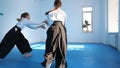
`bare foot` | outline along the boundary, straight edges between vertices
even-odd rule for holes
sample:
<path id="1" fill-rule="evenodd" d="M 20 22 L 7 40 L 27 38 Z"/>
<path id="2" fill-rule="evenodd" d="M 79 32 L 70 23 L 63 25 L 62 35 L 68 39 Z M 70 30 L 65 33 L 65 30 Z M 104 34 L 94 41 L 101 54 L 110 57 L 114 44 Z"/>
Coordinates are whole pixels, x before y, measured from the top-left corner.
<path id="1" fill-rule="evenodd" d="M 25 58 L 28 58 L 32 56 L 31 54 L 27 53 L 24 54 Z"/>

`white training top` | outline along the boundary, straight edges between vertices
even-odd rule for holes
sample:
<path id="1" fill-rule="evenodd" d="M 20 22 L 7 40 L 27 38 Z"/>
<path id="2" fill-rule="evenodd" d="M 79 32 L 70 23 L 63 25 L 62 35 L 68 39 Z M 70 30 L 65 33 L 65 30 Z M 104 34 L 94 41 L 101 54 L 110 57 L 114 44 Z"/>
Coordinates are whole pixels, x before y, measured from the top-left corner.
<path id="1" fill-rule="evenodd" d="M 57 10 L 50 12 L 47 16 L 49 25 L 53 24 L 54 21 L 62 21 L 62 24 L 65 25 L 65 22 L 67 17 L 65 12 L 60 8 L 57 9 Z"/>
<path id="2" fill-rule="evenodd" d="M 22 29 L 24 29 L 26 27 L 33 29 L 37 29 L 38 27 L 39 26 L 44 24 L 42 23 L 34 23 L 29 20 L 25 18 L 23 19 L 19 22 L 16 24 L 16 26 Z"/>

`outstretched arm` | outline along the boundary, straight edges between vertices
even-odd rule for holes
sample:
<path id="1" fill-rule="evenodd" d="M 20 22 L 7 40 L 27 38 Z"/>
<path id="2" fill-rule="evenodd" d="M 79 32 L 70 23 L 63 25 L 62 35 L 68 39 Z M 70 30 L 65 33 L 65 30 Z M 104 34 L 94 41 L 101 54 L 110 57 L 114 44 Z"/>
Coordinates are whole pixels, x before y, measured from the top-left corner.
<path id="1" fill-rule="evenodd" d="M 40 25 L 42 26 L 38 26 L 38 28 L 46 29 L 45 25 Z"/>
<path id="2" fill-rule="evenodd" d="M 41 28 L 45 29 L 45 26 L 43 25 L 47 24 L 47 21 L 44 21 L 40 23 L 36 23 L 28 20 L 26 26 L 29 28 L 34 29 Z M 40 28 L 40 26 L 41 26 L 41 27 Z"/>

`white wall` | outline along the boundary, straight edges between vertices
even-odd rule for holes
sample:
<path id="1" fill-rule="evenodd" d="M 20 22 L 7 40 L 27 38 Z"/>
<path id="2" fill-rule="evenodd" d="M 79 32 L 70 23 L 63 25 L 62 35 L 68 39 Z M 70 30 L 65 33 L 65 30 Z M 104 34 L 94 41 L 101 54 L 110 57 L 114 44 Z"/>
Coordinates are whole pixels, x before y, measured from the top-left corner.
<path id="1" fill-rule="evenodd" d="M 104 25 L 103 20 L 103 8 L 101 7 L 102 5 L 102 0 L 69 0 L 71 1 L 67 0 L 63 0 L 64 5 L 63 6 L 67 13 L 68 17 L 67 27 L 68 31 L 68 38 L 69 42 L 85 42 L 98 43 L 102 43 L 103 37 L 103 29 L 104 31 L 103 27 L 103 23 Z M 93 32 L 91 33 L 83 33 L 82 30 L 82 26 L 81 28 L 82 22 L 82 7 L 83 7 L 85 6 L 92 6 L 93 8 Z"/>
<path id="2" fill-rule="evenodd" d="M 66 12 L 68 17 L 66 24 L 68 37 L 68 42 L 81 42 L 98 43 L 102 43 L 104 38 L 104 20 L 104 9 L 102 3 L 103 5 L 104 0 L 62 0 L 63 4 L 63 8 Z M 8 30 L 15 25 L 17 21 L 16 20 L 20 15 L 21 13 L 26 11 L 30 13 L 31 15 L 31 20 L 36 22 L 40 22 L 44 20 L 47 17 L 43 14 L 48 10 L 50 9 L 54 6 L 51 4 L 53 4 L 52 0 L 20 0 L 1 0 L 0 3 L 0 12 L 1 10 L 4 14 L 4 16 L 0 16 L 0 24 L 1 22 L 0 29 L 0 39 L 1 41 L 3 37 Z M 82 22 L 82 7 L 84 7 L 85 6 L 93 6 L 93 28 L 94 28 L 92 33 L 83 33 L 82 30 L 82 26 L 81 28 Z M 36 42 L 45 41 L 46 37 L 46 30 L 39 29 L 35 30 L 30 30 L 32 29 L 25 28 L 23 31 L 23 32 L 25 36 L 31 43 Z"/>
<path id="3" fill-rule="evenodd" d="M 109 42 L 108 37 L 109 39 L 108 32 L 108 0 L 103 0 L 103 5 L 102 3 L 103 9 L 103 24 L 104 22 L 103 28 L 104 29 L 103 32 L 104 30 L 103 34 L 104 32 L 103 39 L 103 43 L 105 44 L 109 44 Z"/>

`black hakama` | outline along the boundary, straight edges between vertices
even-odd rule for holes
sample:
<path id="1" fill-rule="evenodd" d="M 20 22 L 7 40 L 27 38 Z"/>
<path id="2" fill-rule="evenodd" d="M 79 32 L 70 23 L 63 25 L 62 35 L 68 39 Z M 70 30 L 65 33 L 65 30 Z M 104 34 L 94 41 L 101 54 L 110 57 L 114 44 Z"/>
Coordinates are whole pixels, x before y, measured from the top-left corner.
<path id="1" fill-rule="evenodd" d="M 28 41 L 21 32 L 21 29 L 18 27 L 16 26 L 14 27 L 7 33 L 3 39 L 0 44 L 0 58 L 3 58 L 1 59 L 5 58 L 5 57 L 12 49 L 15 45 L 16 45 L 19 50 L 22 54 L 31 52 L 32 50 L 30 46 Z"/>

